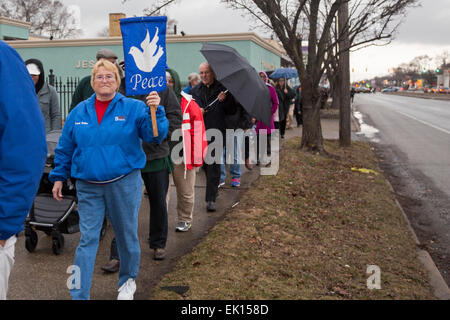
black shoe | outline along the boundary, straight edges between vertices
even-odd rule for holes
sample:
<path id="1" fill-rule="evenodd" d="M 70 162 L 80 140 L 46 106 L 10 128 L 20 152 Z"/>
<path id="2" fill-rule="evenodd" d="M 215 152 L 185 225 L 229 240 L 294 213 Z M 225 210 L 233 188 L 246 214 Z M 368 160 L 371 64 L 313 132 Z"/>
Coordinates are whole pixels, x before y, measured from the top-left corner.
<path id="1" fill-rule="evenodd" d="M 106 264 L 101 267 L 102 270 L 108 273 L 114 273 L 119 271 L 120 265 L 120 261 L 115 259 L 112 259 Z"/>
<path id="2" fill-rule="evenodd" d="M 251 171 L 253 168 L 252 163 L 251 165 L 249 159 L 245 159 L 245 167 L 249 170 Z"/>
<path id="3" fill-rule="evenodd" d="M 156 260 L 164 260 L 166 256 L 166 252 L 164 248 L 156 248 L 158 249 L 154 249 L 154 255 L 153 259 Z"/>
<path id="4" fill-rule="evenodd" d="M 215 202 L 213 201 L 208 201 L 207 206 L 207 210 L 208 212 L 212 212 L 216 211 L 216 209 Z"/>

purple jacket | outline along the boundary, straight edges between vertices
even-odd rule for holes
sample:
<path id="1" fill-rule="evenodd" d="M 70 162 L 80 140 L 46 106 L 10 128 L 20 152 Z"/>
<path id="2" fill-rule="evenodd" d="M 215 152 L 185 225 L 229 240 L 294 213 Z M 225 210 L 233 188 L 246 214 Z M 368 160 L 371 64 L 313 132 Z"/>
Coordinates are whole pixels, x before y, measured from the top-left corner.
<path id="1" fill-rule="evenodd" d="M 263 73 L 266 75 L 266 80 L 267 78 L 266 84 L 268 87 L 270 94 L 271 101 L 272 105 L 271 112 L 271 124 L 269 128 L 267 125 L 260 121 L 257 122 L 256 127 L 256 133 L 259 134 L 259 131 L 264 129 L 267 130 L 268 135 L 269 133 L 270 135 L 275 128 L 274 123 L 274 114 L 278 108 L 279 102 L 276 90 L 268 81 L 269 78 L 265 72 L 260 72 L 260 74 Z"/>

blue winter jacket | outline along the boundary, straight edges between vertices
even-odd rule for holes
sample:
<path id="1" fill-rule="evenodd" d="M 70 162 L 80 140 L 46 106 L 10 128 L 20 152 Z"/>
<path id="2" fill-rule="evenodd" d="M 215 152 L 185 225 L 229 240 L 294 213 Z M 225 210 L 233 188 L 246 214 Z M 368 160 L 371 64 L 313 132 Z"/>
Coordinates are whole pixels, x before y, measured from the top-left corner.
<path id="1" fill-rule="evenodd" d="M 0 40 L 0 184 L 0 240 L 6 240 L 24 229 L 24 221 L 31 207 L 38 188 L 45 164 L 47 149 L 45 137 L 45 122 L 37 98 L 34 85 L 23 61 L 16 51 Z"/>
<path id="2" fill-rule="evenodd" d="M 158 137 L 153 137 L 150 109 L 141 101 L 125 97 L 117 92 L 105 113 L 99 126 L 95 106 L 96 94 L 78 104 L 67 117 L 62 133 L 55 152 L 55 169 L 51 171 L 49 178 L 51 182 L 64 181 L 70 177 L 82 180 L 95 181 L 107 181 L 129 173 L 134 170 L 144 168 L 146 163 L 146 156 L 142 148 L 142 140 L 149 143 L 161 143 L 167 135 L 169 125 L 163 106 L 158 106 L 156 113 L 157 117 Z"/>

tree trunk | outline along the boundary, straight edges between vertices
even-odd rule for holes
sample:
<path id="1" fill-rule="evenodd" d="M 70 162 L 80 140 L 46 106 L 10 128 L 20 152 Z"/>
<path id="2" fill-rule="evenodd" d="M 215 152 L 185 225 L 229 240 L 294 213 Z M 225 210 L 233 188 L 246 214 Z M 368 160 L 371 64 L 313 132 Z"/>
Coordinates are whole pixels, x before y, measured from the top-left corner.
<path id="1" fill-rule="evenodd" d="M 340 105 L 340 92 L 341 88 L 340 87 L 338 79 L 335 83 L 333 90 L 332 97 L 332 104 L 331 108 L 334 109 L 339 109 Z"/>
<path id="2" fill-rule="evenodd" d="M 320 98 L 313 91 L 311 86 L 302 86 L 303 112 L 303 126 L 301 148 L 310 151 L 317 151 L 321 153 L 326 153 L 323 146 L 323 140 L 320 117 Z"/>
<path id="3" fill-rule="evenodd" d="M 351 145 L 351 124 L 350 101 L 350 56 L 349 52 L 350 44 L 349 46 L 348 19 L 348 2 L 344 2 L 339 9 L 338 15 L 339 23 L 339 33 L 342 38 L 339 44 L 340 53 L 339 57 L 339 61 L 340 95 L 340 107 L 339 139 L 341 147 L 347 147 Z"/>

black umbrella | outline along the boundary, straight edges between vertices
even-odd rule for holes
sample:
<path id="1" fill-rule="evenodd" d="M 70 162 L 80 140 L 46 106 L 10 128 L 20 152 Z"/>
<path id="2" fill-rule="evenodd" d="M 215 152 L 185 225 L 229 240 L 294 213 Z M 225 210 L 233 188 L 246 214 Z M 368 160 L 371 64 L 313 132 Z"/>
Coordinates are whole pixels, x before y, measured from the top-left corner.
<path id="1" fill-rule="evenodd" d="M 235 49 L 225 45 L 208 43 L 204 43 L 201 52 L 205 57 L 215 73 L 217 78 L 231 93 L 250 115 L 270 126 L 271 122 L 271 104 L 270 93 L 266 85 L 257 72 L 249 63 L 246 59 L 239 54 Z"/>

